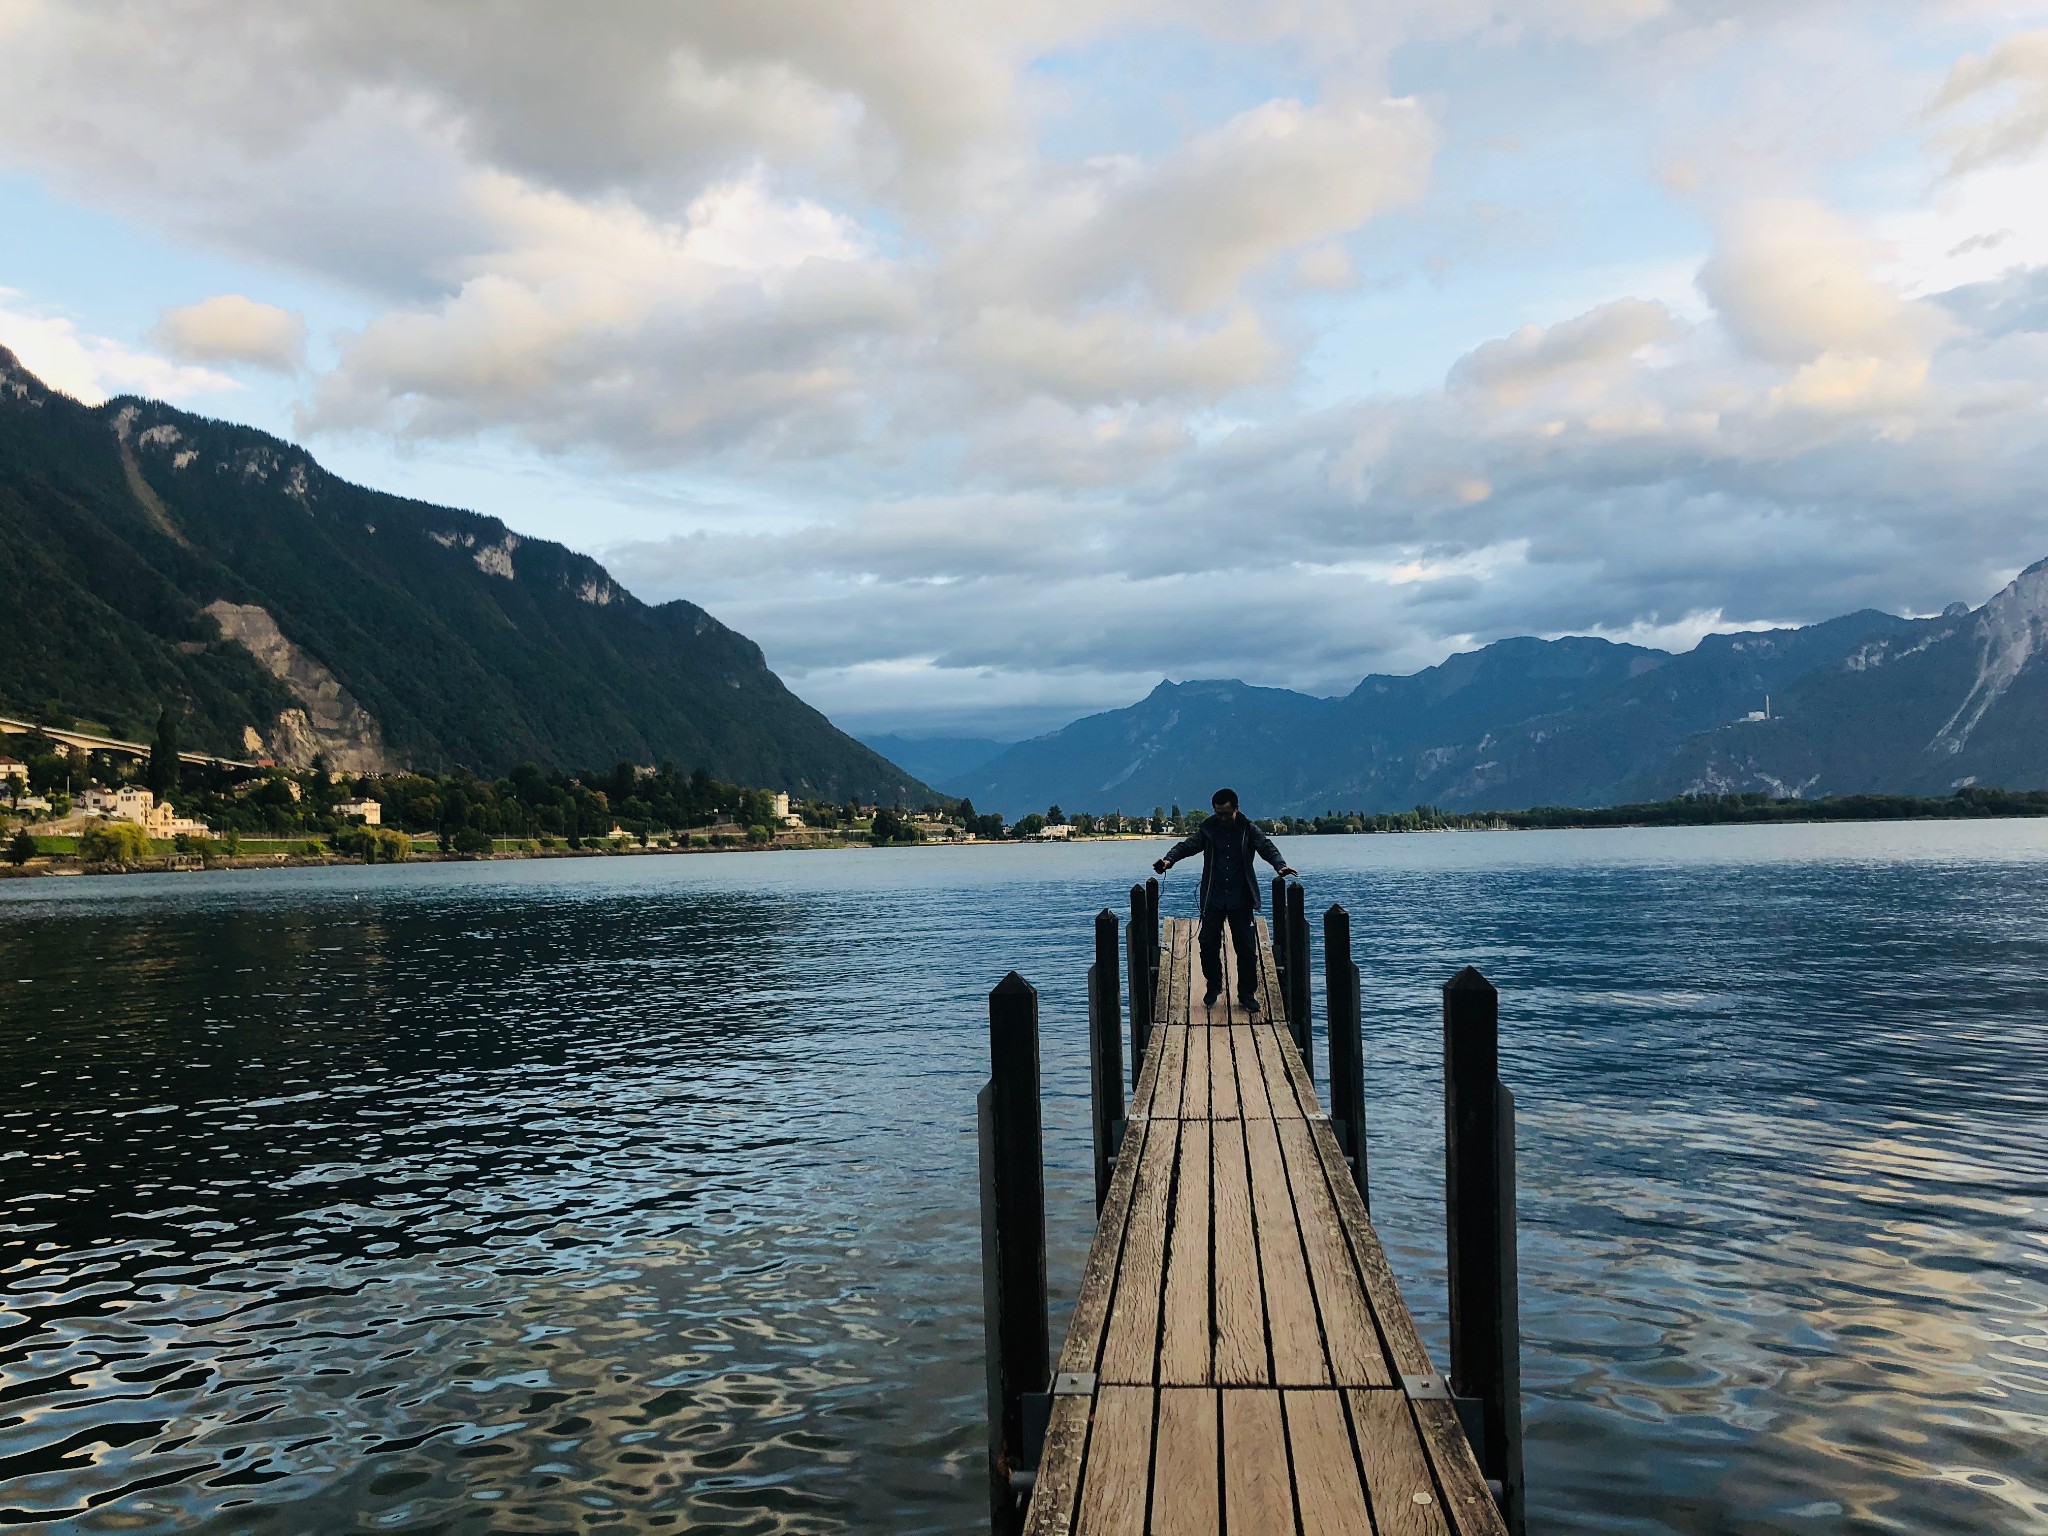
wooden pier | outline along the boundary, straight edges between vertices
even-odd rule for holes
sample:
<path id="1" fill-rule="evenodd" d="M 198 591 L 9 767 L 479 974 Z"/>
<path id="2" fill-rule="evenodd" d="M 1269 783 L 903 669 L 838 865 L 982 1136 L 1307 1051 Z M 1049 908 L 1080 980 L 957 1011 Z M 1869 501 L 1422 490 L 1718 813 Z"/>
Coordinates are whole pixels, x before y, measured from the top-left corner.
<path id="1" fill-rule="evenodd" d="M 1259 1010 L 1241 1011 L 1231 946 L 1220 1000 L 1205 1008 L 1193 920 L 1171 919 L 1142 935 L 1147 909 L 1134 891 L 1129 996 L 1150 1027 L 1132 1030 L 1138 1070 L 1126 1113 L 1119 1084 L 1105 1112 L 1106 1055 L 1118 1056 L 1115 918 L 1098 919 L 1098 968 L 1091 980 L 1098 1141 L 1101 1188 L 1098 1227 L 1057 1369 L 1033 1357 L 1029 1321 L 1017 1327 L 1015 1292 L 1030 1290 L 1027 1243 L 985 1227 L 991 1308 L 1010 1309 L 1011 1347 L 991 1368 L 991 1415 L 1005 1396 L 1019 1399 L 1012 1442 L 991 1422 L 994 1527 L 1032 1536 L 1241 1533 L 1380 1533 L 1384 1536 L 1503 1536 L 1521 1520 L 1501 1475 L 1490 1487 L 1466 1428 L 1488 1422 L 1476 1398 L 1459 1405 L 1422 1344 L 1370 1220 L 1363 1185 L 1362 1104 L 1347 1127 L 1324 1114 L 1297 1038 L 1307 1040 L 1307 947 L 1298 886 L 1282 937 L 1296 964 L 1276 967 L 1270 930 L 1260 922 Z M 1357 987 L 1346 926 L 1330 982 L 1334 1032 L 1356 1040 Z M 1002 1157 L 985 1096 L 984 1161 Z M 1514 1411 L 1512 1478 L 1519 1485 L 1519 1410 Z M 1032 1310 L 1043 1317 L 1042 1247 Z"/>

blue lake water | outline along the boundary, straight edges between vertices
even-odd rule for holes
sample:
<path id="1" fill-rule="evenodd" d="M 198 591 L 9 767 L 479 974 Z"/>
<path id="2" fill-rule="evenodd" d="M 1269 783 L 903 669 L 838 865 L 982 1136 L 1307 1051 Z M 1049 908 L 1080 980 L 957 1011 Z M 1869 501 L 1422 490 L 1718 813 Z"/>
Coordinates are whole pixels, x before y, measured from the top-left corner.
<path id="1" fill-rule="evenodd" d="M 1083 985 L 1093 913 L 1145 874 L 1151 846 L 1136 844 L 705 856 L 21 882 L 0 887 L 0 1523 L 77 1532 L 970 1532 L 986 1519 L 973 1099 L 986 1070 L 985 991 L 1013 966 L 1042 989 L 1055 1297 L 1070 1299 L 1090 1232 Z M 1624 1533 L 2048 1530 L 2048 822 L 1308 838 L 1287 845 L 1312 898 L 1351 908 L 1364 975 L 1374 1213 L 1423 1332 L 1443 1359 L 1439 984 L 1474 962 L 1502 988 L 1503 1073 L 1519 1098 L 1523 1368 L 1532 1529 Z M 1190 911 L 1192 877 L 1167 882 L 1167 911 Z"/>

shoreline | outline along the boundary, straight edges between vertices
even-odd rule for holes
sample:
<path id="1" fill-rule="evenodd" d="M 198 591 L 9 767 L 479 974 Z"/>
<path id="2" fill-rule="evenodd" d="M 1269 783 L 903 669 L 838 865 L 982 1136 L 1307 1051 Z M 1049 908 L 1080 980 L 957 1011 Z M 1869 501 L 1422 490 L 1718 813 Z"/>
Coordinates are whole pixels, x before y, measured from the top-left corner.
<path id="1" fill-rule="evenodd" d="M 1031 846 L 1165 841 L 1175 833 L 1115 833 L 1066 838 L 937 840 L 879 845 L 863 840 L 817 840 L 789 843 L 497 850 L 488 854 L 443 854 L 433 851 L 416 852 L 398 863 L 456 864 L 565 859 L 792 853 L 857 850 L 883 852 L 917 849 L 1012 848 Z M 1576 831 L 1664 831 L 1692 827 L 1906 824 L 1928 822 L 2048 819 L 2048 812 L 2015 811 L 1971 816 L 1933 813 L 1885 816 L 1812 815 L 1618 821 L 1593 819 L 1517 826 L 1501 820 L 1483 824 L 1377 828 L 1340 831 L 1295 830 L 1273 834 L 1292 838 L 1363 837 Z M 370 860 L 334 854 L 246 854 L 212 857 L 193 853 L 164 855 L 133 864 L 82 864 L 72 855 L 41 855 L 23 866 L 0 863 L 0 881 L 176 873 L 200 874 L 253 869 L 370 867 Z"/>

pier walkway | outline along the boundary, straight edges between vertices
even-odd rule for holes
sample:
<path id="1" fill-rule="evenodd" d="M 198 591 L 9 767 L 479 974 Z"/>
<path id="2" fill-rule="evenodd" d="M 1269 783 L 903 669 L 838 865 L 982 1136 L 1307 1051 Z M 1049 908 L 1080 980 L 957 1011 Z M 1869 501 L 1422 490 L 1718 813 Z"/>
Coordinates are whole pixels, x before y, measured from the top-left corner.
<path id="1" fill-rule="evenodd" d="M 1024 1529 L 1033 1536 L 1162 1532 L 1177 1536 L 1354 1533 L 1406 1536 L 1502 1536 L 1506 1530 L 1441 1375 L 1432 1364 L 1397 1288 L 1352 1172 L 1286 1026 L 1267 925 L 1259 922 L 1262 1009 L 1251 1017 L 1238 1009 L 1233 956 L 1218 1005 L 1204 1008 L 1193 920 L 1169 918 L 1159 929 L 1159 972 L 1150 1034 L 1053 1389 Z"/>

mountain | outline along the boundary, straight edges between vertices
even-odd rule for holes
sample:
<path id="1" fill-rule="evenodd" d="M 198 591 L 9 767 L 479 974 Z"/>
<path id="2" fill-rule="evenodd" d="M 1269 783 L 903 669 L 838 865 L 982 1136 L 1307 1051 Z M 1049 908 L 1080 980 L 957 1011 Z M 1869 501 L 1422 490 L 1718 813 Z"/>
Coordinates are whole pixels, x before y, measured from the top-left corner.
<path id="1" fill-rule="evenodd" d="M 90 408 L 45 387 L 0 348 L 0 646 L 0 713 L 26 714 L 50 701 L 132 736 L 144 733 L 167 702 L 181 715 L 187 748 L 305 763 L 318 751 L 336 767 L 365 772 L 403 766 L 501 773 L 525 760 L 553 769 L 668 760 L 731 781 L 827 797 L 917 804 L 926 787 L 788 692 L 754 644 L 687 601 L 646 605 L 618 586 L 598 563 L 549 541 L 522 538 L 496 519 L 375 492 L 328 475 L 304 450 L 259 432 L 128 397 Z"/>
<path id="2" fill-rule="evenodd" d="M 895 734 L 868 734 L 860 737 L 864 744 L 891 761 L 899 764 L 922 780 L 931 783 L 971 771 L 1001 754 L 1011 743 L 985 738 L 955 737 L 912 737 Z"/>
<path id="3" fill-rule="evenodd" d="M 1217 785 L 1236 787 L 1254 814 L 1395 810 L 1426 803 L 1456 810 L 1614 804 L 1686 793 L 1752 791 L 1804 796 L 1865 791 L 1943 793 L 1963 783 L 2048 788 L 2048 561 L 2040 562 L 1975 612 L 1956 607 L 1938 619 L 1912 620 L 1868 610 L 1802 628 L 1709 636 L 1683 655 L 1582 637 L 1507 639 L 1409 676 L 1368 676 L 1345 697 L 1324 698 L 1230 682 L 1162 683 L 1143 701 L 1017 745 L 978 769 L 941 780 L 942 789 L 1012 815 L 1058 803 L 1065 810 L 1147 812 L 1156 805 L 1202 805 Z"/>

